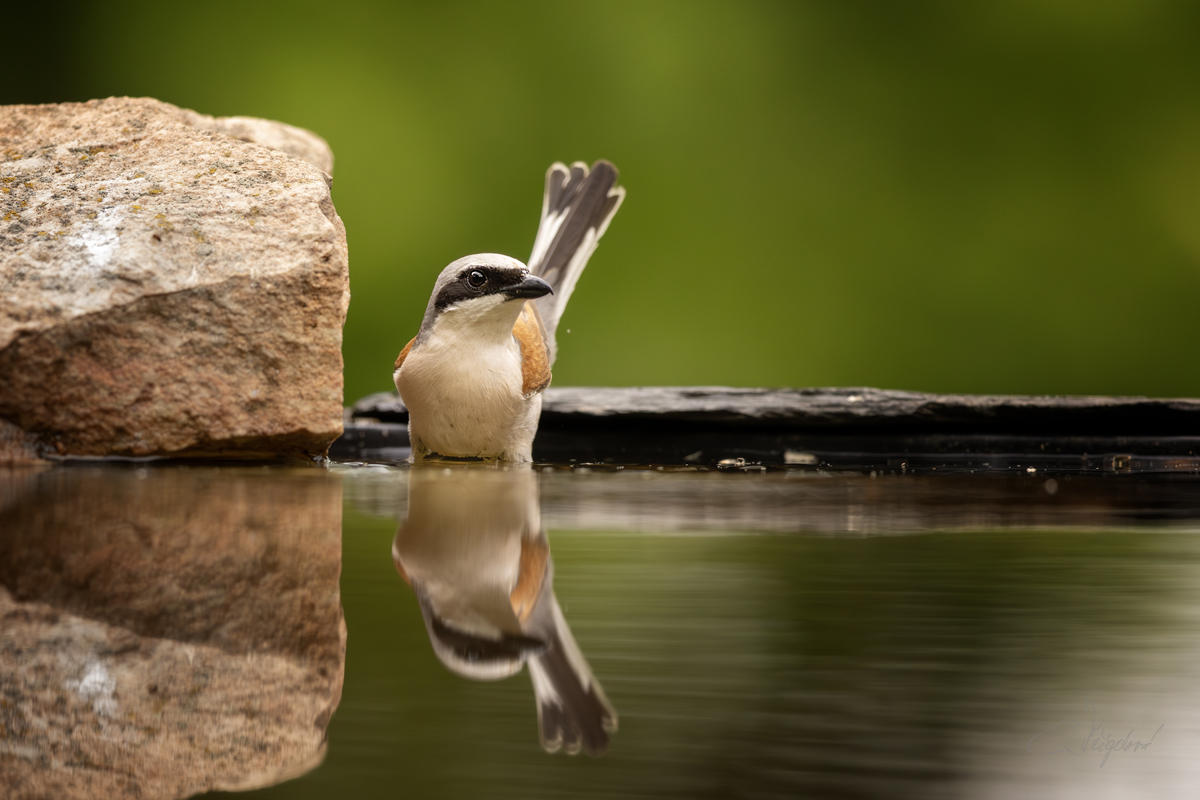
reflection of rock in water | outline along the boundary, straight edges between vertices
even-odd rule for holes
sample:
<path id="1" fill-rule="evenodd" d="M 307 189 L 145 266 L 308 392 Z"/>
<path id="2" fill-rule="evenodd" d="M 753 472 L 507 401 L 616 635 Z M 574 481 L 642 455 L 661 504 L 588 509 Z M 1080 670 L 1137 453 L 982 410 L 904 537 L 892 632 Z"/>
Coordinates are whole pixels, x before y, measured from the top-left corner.
<path id="1" fill-rule="evenodd" d="M 341 696 L 346 634 L 339 600 L 341 483 L 320 470 L 268 475 L 253 470 L 68 468 L 38 471 L 0 471 L 0 781 L 15 798 L 137 796 L 149 798 L 183 797 L 211 789 L 239 789 L 271 784 L 302 773 L 319 763 L 325 751 L 325 730 Z"/>
<path id="2" fill-rule="evenodd" d="M 617 725 L 617 716 L 574 639 L 553 592 L 553 565 L 539 510 L 536 477 L 527 466 L 417 465 L 410 469 L 408 515 L 396 536 L 393 549 L 396 567 L 417 595 L 434 651 L 445 666 L 459 675 L 478 680 L 492 680 L 512 676 L 528 662 L 537 701 L 540 738 L 546 750 L 603 754 Z"/>

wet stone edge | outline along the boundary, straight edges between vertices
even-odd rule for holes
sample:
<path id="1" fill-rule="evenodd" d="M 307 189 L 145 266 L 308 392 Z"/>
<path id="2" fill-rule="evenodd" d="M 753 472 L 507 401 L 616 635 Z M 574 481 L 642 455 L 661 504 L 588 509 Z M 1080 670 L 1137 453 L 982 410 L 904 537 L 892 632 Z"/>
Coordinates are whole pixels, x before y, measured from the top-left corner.
<path id="1" fill-rule="evenodd" d="M 863 388 L 831 389 L 744 389 L 720 387 L 660 387 L 604 388 L 571 387 L 547 389 L 534 455 L 537 461 L 554 463 L 685 464 L 731 468 L 778 467 L 840 471 L 927 472 L 1009 472 L 1200 473 L 1200 400 L 1129 397 L 1044 397 L 985 395 L 944 395 Z M 346 432 L 329 451 L 334 460 L 402 461 L 407 455 L 407 412 L 394 392 L 365 396 L 346 411 Z"/>

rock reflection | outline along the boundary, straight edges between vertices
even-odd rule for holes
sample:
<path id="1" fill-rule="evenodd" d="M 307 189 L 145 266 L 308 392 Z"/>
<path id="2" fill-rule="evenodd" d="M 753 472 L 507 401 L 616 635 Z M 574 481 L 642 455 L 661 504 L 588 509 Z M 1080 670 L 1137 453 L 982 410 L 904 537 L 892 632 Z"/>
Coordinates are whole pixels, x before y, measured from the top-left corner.
<path id="1" fill-rule="evenodd" d="M 537 477 L 528 466 L 466 465 L 415 465 L 409 473 L 408 515 L 395 536 L 393 551 L 396 568 L 416 594 L 434 652 L 448 670 L 474 680 L 494 680 L 512 676 L 528 663 L 536 700 L 541 745 L 548 751 L 604 753 L 618 718 L 571 633 L 553 591 L 554 566 L 540 516 Z"/>
<path id="2" fill-rule="evenodd" d="M 175 468 L 135 469 L 105 467 L 0 471 L 0 781 L 10 797 L 183 797 L 214 789 L 246 789 L 273 784 L 310 770 L 324 758 L 326 728 L 340 698 L 344 673 L 345 632 L 338 587 L 341 562 L 341 488 L 339 480 L 315 469 L 295 472 Z"/>

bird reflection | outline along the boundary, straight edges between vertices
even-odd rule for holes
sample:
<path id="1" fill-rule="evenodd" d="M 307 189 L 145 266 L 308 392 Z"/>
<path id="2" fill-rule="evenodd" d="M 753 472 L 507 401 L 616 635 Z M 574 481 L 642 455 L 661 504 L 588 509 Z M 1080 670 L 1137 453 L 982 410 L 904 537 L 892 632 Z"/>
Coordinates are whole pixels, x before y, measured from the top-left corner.
<path id="1" fill-rule="evenodd" d="M 450 671 L 474 680 L 496 680 L 516 674 L 528 662 L 536 699 L 541 744 L 548 751 L 604 753 L 617 726 L 617 716 L 570 632 L 553 591 L 553 563 L 540 517 L 537 478 L 528 465 L 452 464 L 416 464 L 410 469 L 408 515 L 396 535 L 392 551 L 397 570 L 416 594 L 435 654 Z"/>

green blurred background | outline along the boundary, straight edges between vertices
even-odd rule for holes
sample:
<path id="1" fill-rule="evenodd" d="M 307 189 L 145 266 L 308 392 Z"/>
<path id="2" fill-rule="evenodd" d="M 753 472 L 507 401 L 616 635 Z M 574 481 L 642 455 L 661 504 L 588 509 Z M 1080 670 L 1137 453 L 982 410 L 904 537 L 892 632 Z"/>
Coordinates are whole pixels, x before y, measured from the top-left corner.
<path id="1" fill-rule="evenodd" d="M 629 196 L 580 283 L 562 325 L 555 384 L 863 385 L 947 392 L 1200 394 L 1196 308 L 1200 295 L 1200 3 L 1141 0 L 1009 0 L 1005 2 L 576 2 L 466 3 L 318 2 L 172 4 L 112 1 L 92 4 L 12 4 L 4 10 L 6 68 L 0 89 L 3 104 L 145 94 L 209 114 L 265 116 L 312 129 L 328 139 L 337 156 L 334 198 L 349 231 L 353 299 L 345 332 L 347 399 L 389 388 L 393 356 L 416 330 L 437 271 L 460 255 L 490 250 L 527 258 L 536 228 L 544 169 L 554 160 L 609 158 L 620 167 Z"/>

